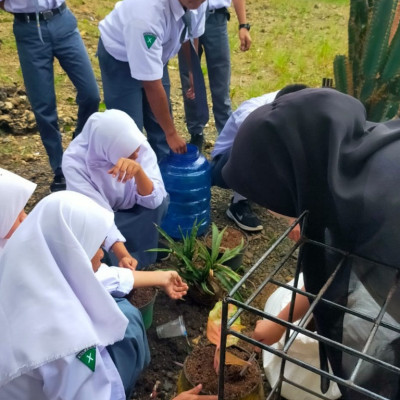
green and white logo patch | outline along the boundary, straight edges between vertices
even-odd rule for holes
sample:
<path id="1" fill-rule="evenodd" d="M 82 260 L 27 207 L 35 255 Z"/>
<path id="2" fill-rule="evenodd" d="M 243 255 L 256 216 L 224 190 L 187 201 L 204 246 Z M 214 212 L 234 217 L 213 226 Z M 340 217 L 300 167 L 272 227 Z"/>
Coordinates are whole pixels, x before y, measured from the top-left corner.
<path id="1" fill-rule="evenodd" d="M 154 43 L 156 39 L 157 38 L 155 34 L 151 33 L 145 33 L 143 34 L 146 45 L 148 49 L 150 49 Z"/>
<path id="2" fill-rule="evenodd" d="M 85 349 L 79 352 L 76 356 L 77 358 L 91 370 L 94 372 L 95 371 L 96 359 L 96 347 L 90 347 L 92 348 Z"/>

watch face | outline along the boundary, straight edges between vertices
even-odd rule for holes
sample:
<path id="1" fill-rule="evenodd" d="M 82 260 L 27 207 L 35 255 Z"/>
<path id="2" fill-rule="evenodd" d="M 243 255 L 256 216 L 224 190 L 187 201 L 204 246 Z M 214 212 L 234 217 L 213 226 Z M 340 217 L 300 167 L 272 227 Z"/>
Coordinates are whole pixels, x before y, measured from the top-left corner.
<path id="1" fill-rule="evenodd" d="M 243 28 L 247 29 L 249 32 L 250 28 L 250 24 L 248 23 L 244 24 L 240 24 L 239 26 L 239 30 Z"/>

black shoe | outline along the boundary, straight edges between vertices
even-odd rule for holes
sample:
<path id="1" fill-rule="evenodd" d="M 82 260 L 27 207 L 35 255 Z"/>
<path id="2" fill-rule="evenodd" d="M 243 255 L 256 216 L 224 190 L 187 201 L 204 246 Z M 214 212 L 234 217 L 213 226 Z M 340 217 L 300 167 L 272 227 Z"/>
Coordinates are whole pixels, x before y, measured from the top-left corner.
<path id="1" fill-rule="evenodd" d="M 190 144 L 192 144 L 198 147 L 200 154 L 202 151 L 203 144 L 204 140 L 204 135 L 202 134 L 196 134 L 191 136 Z"/>
<path id="2" fill-rule="evenodd" d="M 66 190 L 66 184 L 65 179 L 63 174 L 57 174 L 56 176 L 55 174 L 53 181 L 50 186 L 50 191 L 51 193 L 60 191 L 65 190 Z"/>
<path id="3" fill-rule="evenodd" d="M 263 229 L 261 222 L 251 209 L 250 205 L 248 200 L 241 200 L 236 203 L 232 202 L 226 212 L 227 216 L 231 219 L 241 228 L 246 231 L 254 232 L 259 231 Z"/>

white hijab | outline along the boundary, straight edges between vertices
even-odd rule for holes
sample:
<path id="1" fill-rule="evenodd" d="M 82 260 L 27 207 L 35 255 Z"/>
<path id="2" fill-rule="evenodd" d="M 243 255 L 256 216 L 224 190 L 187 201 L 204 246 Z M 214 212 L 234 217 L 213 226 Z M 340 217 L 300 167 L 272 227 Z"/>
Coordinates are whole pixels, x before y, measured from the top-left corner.
<path id="1" fill-rule="evenodd" d="M 90 197 L 104 207 L 114 210 L 132 208 L 136 203 L 137 192 L 135 178 L 123 184 L 106 172 L 114 166 L 121 157 L 127 158 L 135 152 L 140 145 L 137 161 L 152 181 L 155 187 L 161 187 L 165 196 L 165 191 L 155 154 L 148 143 L 146 138 L 129 115 L 122 111 L 113 109 L 94 113 L 88 120 L 79 136 L 72 141 L 64 153 L 62 166 L 67 184 L 67 189 L 77 191 Z"/>
<path id="2" fill-rule="evenodd" d="M 18 216 L 25 206 L 35 189 L 37 185 L 9 171 L 0 168 L 0 252 L 7 241 L 5 238 L 13 225 Z"/>
<path id="3" fill-rule="evenodd" d="M 90 260 L 101 245 L 113 221 L 113 214 L 109 212 L 85 196 L 75 192 L 62 191 L 50 195 L 40 201 L 24 222 L 23 227 L 19 228 L 9 240 L 0 259 L 0 386 L 23 374 L 44 364 L 78 352 L 86 348 L 97 345 L 106 346 L 122 339 L 128 322 L 115 303 L 95 277 Z"/>

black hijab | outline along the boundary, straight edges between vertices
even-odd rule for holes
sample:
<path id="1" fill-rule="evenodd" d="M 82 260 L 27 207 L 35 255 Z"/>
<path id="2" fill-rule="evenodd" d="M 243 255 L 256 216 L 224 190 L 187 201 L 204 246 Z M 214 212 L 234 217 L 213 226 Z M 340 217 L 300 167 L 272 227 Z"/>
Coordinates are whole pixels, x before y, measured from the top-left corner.
<path id="1" fill-rule="evenodd" d="M 334 246 L 377 262 L 400 267 L 400 120 L 377 124 L 368 122 L 363 105 L 354 98 L 331 89 L 306 89 L 285 95 L 268 105 L 262 106 L 249 115 L 242 125 L 235 140 L 229 161 L 221 172 L 229 187 L 261 205 L 281 214 L 296 218 L 306 209 L 310 212 L 305 234 L 308 238 Z M 352 259 L 340 273 L 326 296 L 336 302 L 367 313 L 381 305 L 397 271 L 373 264 Z M 315 312 L 318 331 L 331 338 L 359 349 L 363 338 L 368 332 L 356 332 L 350 328 L 361 322 L 320 306 Z M 335 264 L 320 248 L 305 246 L 302 266 L 307 290 L 316 294 L 331 274 Z M 393 398 L 399 398 L 397 377 L 371 366 L 362 371 L 358 383 Z M 382 330 L 373 341 L 372 355 L 396 365 L 399 352 L 398 337 L 387 336 Z M 348 378 L 347 374 L 355 360 L 333 349 L 328 349 L 329 358 L 336 375 Z M 387 314 L 393 324 L 400 323 L 400 292 L 397 291 Z M 356 399 L 358 395 L 344 391 L 345 397 Z M 362 293 L 362 305 L 359 300 Z"/>

